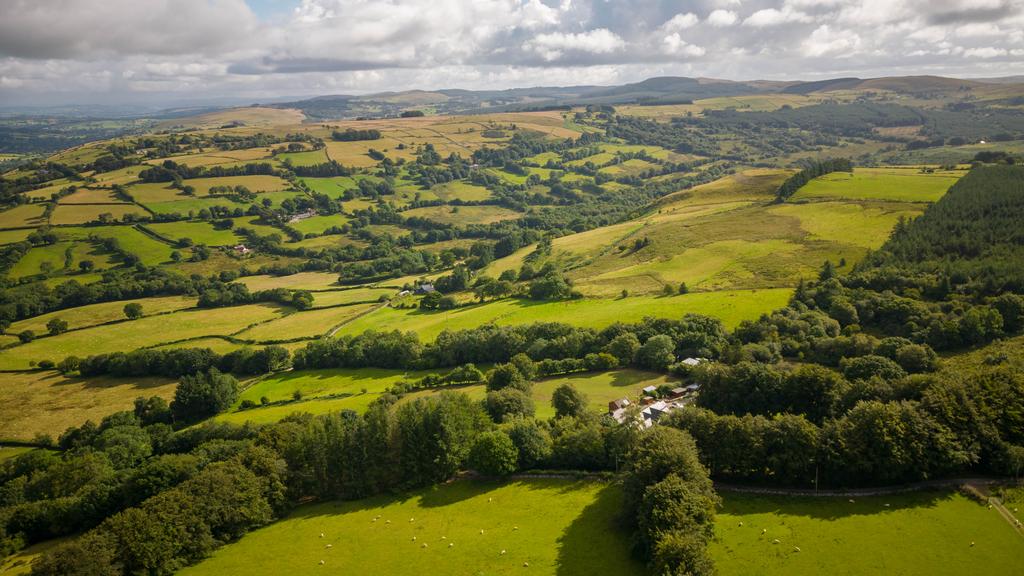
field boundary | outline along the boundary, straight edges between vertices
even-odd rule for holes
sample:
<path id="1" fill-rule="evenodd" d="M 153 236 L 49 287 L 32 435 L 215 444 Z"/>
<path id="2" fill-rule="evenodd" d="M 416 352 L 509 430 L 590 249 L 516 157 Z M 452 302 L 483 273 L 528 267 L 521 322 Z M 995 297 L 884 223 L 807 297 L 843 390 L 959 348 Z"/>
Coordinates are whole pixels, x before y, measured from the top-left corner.
<path id="1" fill-rule="evenodd" d="M 716 490 L 739 493 L 782 496 L 817 497 L 882 496 L 938 488 L 953 488 L 962 486 L 981 485 L 988 486 L 1013 482 L 1014 479 L 1007 477 L 965 477 L 922 481 L 907 484 L 865 488 L 835 489 L 819 490 L 812 489 L 768 487 L 715 482 L 714 486 Z"/>

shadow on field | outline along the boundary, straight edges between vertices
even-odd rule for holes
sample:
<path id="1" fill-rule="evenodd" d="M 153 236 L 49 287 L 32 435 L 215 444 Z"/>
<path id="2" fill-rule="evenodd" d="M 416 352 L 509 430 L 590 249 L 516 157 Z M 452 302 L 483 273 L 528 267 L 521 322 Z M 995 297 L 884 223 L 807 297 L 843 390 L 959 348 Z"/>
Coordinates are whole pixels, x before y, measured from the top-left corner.
<path id="1" fill-rule="evenodd" d="M 860 515 L 875 515 L 915 508 L 930 508 L 953 496 L 956 492 L 949 490 L 924 490 L 881 496 L 820 497 L 804 496 L 786 496 L 720 491 L 723 502 L 719 510 L 720 514 L 746 515 L 751 514 L 780 514 L 826 520 L 837 520 L 842 518 Z"/>
<path id="2" fill-rule="evenodd" d="M 630 554 L 629 533 L 618 523 L 622 507 L 622 492 L 612 484 L 601 491 L 593 503 L 583 509 L 558 540 L 557 576 L 587 576 L 595 574 L 640 575 L 645 573 L 643 564 Z"/>

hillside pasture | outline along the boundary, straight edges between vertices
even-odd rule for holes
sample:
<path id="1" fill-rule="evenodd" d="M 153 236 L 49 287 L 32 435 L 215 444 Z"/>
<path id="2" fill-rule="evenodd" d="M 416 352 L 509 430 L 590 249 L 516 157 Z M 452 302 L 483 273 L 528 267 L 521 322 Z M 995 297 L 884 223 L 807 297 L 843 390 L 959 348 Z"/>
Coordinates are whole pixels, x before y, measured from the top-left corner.
<path id="1" fill-rule="evenodd" d="M 79 187 L 74 193 L 63 197 L 59 200 L 59 204 L 125 204 L 125 202 L 117 198 L 110 189 L 100 188 L 93 188 Z"/>
<path id="2" fill-rule="evenodd" d="M 0 245 L 16 243 L 26 240 L 29 235 L 35 231 L 29 228 L 23 228 L 25 229 L 0 230 Z"/>
<path id="3" fill-rule="evenodd" d="M 31 342 L 0 351 L 0 369 L 15 370 L 28 369 L 32 361 L 49 360 L 56 362 L 71 355 L 82 357 L 97 354 L 121 351 L 126 352 L 144 347 L 207 336 L 232 334 L 243 330 L 253 324 L 280 317 L 282 309 L 278 306 L 262 304 L 252 304 L 243 306 L 196 310 L 186 310 L 164 315 L 145 317 L 134 321 L 99 326 L 71 331 L 55 336 L 39 338 Z"/>
<path id="4" fill-rule="evenodd" d="M 210 246 L 228 246 L 237 244 L 242 238 L 230 229 L 217 229 L 211 224 L 207 222 L 198 222 L 178 221 L 176 222 L 156 223 L 146 224 L 145 227 L 159 235 L 174 242 L 187 238 L 191 240 L 196 244 L 204 244 Z"/>
<path id="5" fill-rule="evenodd" d="M 47 224 L 46 220 L 43 216 L 45 209 L 43 204 L 35 203 L 37 204 L 22 204 L 0 212 L 0 228 L 14 228 L 37 227 Z"/>
<path id="6" fill-rule="evenodd" d="M 442 224 L 462 225 L 475 224 L 489 224 L 501 221 L 520 218 L 521 214 L 515 211 L 499 206 L 484 205 L 482 206 L 432 206 L 412 209 L 403 213 L 408 217 L 421 217 Z"/>
<path id="7" fill-rule="evenodd" d="M 725 576 L 756 574 L 767 576 L 797 574 L 871 574 L 952 576 L 965 574 L 1016 575 L 1024 563 L 1024 540 L 997 512 L 954 492 L 927 491 L 884 496 L 845 498 L 780 497 L 722 492 L 723 504 L 716 521 L 716 537 L 709 548 L 720 575 Z"/>
<path id="8" fill-rule="evenodd" d="M 93 261 L 96 270 L 102 270 L 116 266 L 117 262 L 112 254 L 103 252 L 94 244 L 82 241 L 62 241 L 53 244 L 33 247 L 9 269 L 8 275 L 13 278 L 17 278 L 45 273 L 44 267 L 53 272 L 75 273 L 79 272 L 79 263 L 84 260 Z M 69 263 L 68 258 L 69 253 L 71 257 Z"/>
<path id="9" fill-rule="evenodd" d="M 144 315 L 148 316 L 181 310 L 195 306 L 196 301 L 194 297 L 178 296 L 164 296 L 91 304 L 52 312 L 12 323 L 7 331 L 16 334 L 25 330 L 31 330 L 38 334 L 44 334 L 47 330 L 46 323 L 55 318 L 64 320 L 72 330 L 126 319 L 123 309 L 126 304 L 135 303 L 142 305 Z"/>
<path id="10" fill-rule="evenodd" d="M 86 379 L 65 377 L 54 371 L 8 373 L 3 375 L 4 386 L 0 386 L 0 439 L 31 440 L 38 434 L 47 434 L 55 438 L 68 427 L 80 425 L 90 419 L 95 422 L 116 411 L 132 409 L 134 398 L 156 396 L 171 400 L 176 386 L 175 381 L 152 377 L 118 379 L 102 377 Z"/>
<path id="11" fill-rule="evenodd" d="M 687 313 L 702 314 L 718 318 L 732 328 L 744 319 L 755 319 L 762 314 L 784 306 L 788 300 L 791 290 L 787 289 L 767 289 L 694 293 L 669 297 L 655 296 L 640 296 L 621 299 L 597 298 L 551 302 L 540 302 L 517 299 L 508 299 L 468 306 L 449 311 L 426 311 L 418 309 L 398 309 L 383 307 L 346 324 L 339 330 L 338 334 L 359 334 L 369 329 L 415 331 L 423 342 L 433 341 L 441 331 L 473 328 L 491 322 L 501 325 L 510 325 L 537 322 L 564 322 L 573 325 L 600 329 L 615 322 L 634 322 L 646 317 L 680 318 Z"/>
<path id="12" fill-rule="evenodd" d="M 147 212 L 140 207 L 132 204 L 74 205 L 58 204 L 50 218 L 50 225 L 76 225 L 99 221 L 102 215 L 108 215 L 115 220 L 120 221 L 126 214 L 141 217 L 147 216 Z"/>
<path id="13" fill-rule="evenodd" d="M 460 181 L 452 181 L 452 182 L 436 185 L 430 189 L 439 199 L 448 202 L 453 200 L 472 201 L 482 201 L 491 197 L 491 193 L 487 188 Z"/>
<path id="14" fill-rule="evenodd" d="M 244 186 L 254 193 L 275 192 L 289 190 L 292 186 L 280 177 L 267 175 L 250 175 L 246 176 L 237 176 L 206 178 L 196 178 L 183 181 L 183 184 L 194 187 L 196 196 L 206 196 L 210 194 L 210 189 L 216 187 L 229 187 Z"/>
<path id="15" fill-rule="evenodd" d="M 314 216 L 288 222 L 288 226 L 304 234 L 321 234 L 326 230 L 333 227 L 340 227 L 350 221 L 350 219 L 340 214 Z"/>
<path id="16" fill-rule="evenodd" d="M 630 369 L 621 369 L 601 373 L 587 372 L 545 379 L 533 383 L 532 396 L 536 409 L 536 417 L 544 419 L 554 417 L 555 411 L 551 404 L 552 395 L 555 389 L 565 384 L 570 384 L 586 396 L 589 408 L 593 411 L 603 413 L 607 411 L 609 402 L 622 398 L 628 398 L 633 402 L 638 401 L 643 388 L 647 386 L 680 385 L 678 380 L 666 375 Z"/>
<path id="17" fill-rule="evenodd" d="M 371 310 L 379 304 L 373 303 L 364 303 L 315 309 L 289 314 L 277 319 L 259 324 L 237 334 L 236 337 L 243 340 L 258 342 L 266 342 L 279 341 L 302 338 L 310 338 L 325 335 L 335 327 Z"/>
<path id="18" fill-rule="evenodd" d="M 151 266 L 167 263 L 171 260 L 171 253 L 176 249 L 168 244 L 155 239 L 145 234 L 132 226 L 102 226 L 98 227 L 62 228 L 59 231 L 62 237 L 77 239 L 83 239 L 92 236 L 100 238 L 116 238 L 123 249 L 136 256 L 146 265 Z"/>
<path id="19" fill-rule="evenodd" d="M 921 173 L 920 169 L 915 167 L 869 168 L 856 167 L 852 174 L 845 172 L 835 172 L 816 178 L 796 192 L 788 201 L 792 202 L 815 198 L 835 198 L 865 200 L 884 200 L 906 202 L 936 202 L 963 175 L 964 171 L 937 171 L 933 173 Z"/>
<path id="20" fill-rule="evenodd" d="M 326 195 L 332 198 L 340 198 L 346 190 L 351 190 L 357 188 L 356 180 L 351 177 L 343 176 L 338 177 L 322 178 L 305 177 L 301 179 L 312 191 L 318 193 Z"/>
<path id="21" fill-rule="evenodd" d="M 615 522 L 622 505 L 621 489 L 615 484 L 566 479 L 537 479 L 503 482 L 463 480 L 399 496 L 381 496 L 350 502 L 327 502 L 300 507 L 284 519 L 252 533 L 214 553 L 212 557 L 179 573 L 183 576 L 242 573 L 293 576 L 319 574 L 332 568 L 355 574 L 484 574 L 498 576 L 527 573 L 544 575 L 577 576 L 596 574 L 639 576 L 645 573 L 643 565 L 630 554 L 627 534 Z"/>
<path id="22" fill-rule="evenodd" d="M 319 149 L 300 152 L 293 152 L 278 154 L 275 158 L 282 162 L 288 162 L 294 166 L 311 166 L 321 164 L 328 162 L 328 158 L 325 149 Z"/>
<path id="23" fill-rule="evenodd" d="M 395 290 L 386 288 L 355 288 L 344 290 L 336 290 L 314 293 L 314 307 L 317 308 L 358 303 L 374 302 L 378 302 L 381 297 L 390 297 L 395 295 Z"/>
<path id="24" fill-rule="evenodd" d="M 338 275 L 322 272 L 299 272 L 299 273 L 283 276 L 258 275 L 241 277 L 237 281 L 247 286 L 250 291 L 256 291 L 280 288 L 314 290 L 324 290 L 339 287 L 337 283 Z"/>

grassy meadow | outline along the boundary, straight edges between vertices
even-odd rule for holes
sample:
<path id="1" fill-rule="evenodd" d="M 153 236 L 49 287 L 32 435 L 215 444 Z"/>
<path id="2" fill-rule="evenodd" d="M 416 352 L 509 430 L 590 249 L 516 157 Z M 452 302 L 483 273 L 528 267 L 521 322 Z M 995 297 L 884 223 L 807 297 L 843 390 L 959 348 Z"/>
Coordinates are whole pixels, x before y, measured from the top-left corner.
<path id="1" fill-rule="evenodd" d="M 937 171 L 933 173 L 922 173 L 919 168 L 909 167 L 877 168 L 866 168 L 856 167 L 852 173 L 842 172 L 834 172 L 815 179 L 800 189 L 790 198 L 789 202 L 815 198 L 837 198 L 863 200 L 885 200 L 907 202 L 933 202 L 942 197 L 945 193 L 964 173 L 963 171 Z"/>
<path id="2" fill-rule="evenodd" d="M 179 572 L 183 576 L 201 576 L 209 574 L 238 574 L 294 576 L 340 570 L 352 574 L 484 574 L 497 576 L 524 573 L 567 576 L 605 574 L 624 576 L 645 574 L 643 565 L 630 555 L 627 535 L 614 522 L 621 505 L 621 492 L 615 484 L 563 479 L 540 479 L 504 482 L 460 481 L 404 495 L 375 497 L 353 502 L 328 502 L 300 507 L 284 519 L 257 531 L 219 550 L 208 560 Z"/>
<path id="3" fill-rule="evenodd" d="M 846 498 L 779 497 L 722 492 L 723 504 L 716 519 L 716 537 L 709 549 L 721 576 L 811 574 L 859 575 L 868 574 L 911 575 L 944 575 L 983 574 L 995 576 L 1019 574 L 1024 562 L 1024 540 L 997 512 L 954 492 L 918 492 L 885 496 Z"/>
<path id="4" fill-rule="evenodd" d="M 418 309 L 397 309 L 384 307 L 344 325 L 338 334 L 357 334 L 370 329 L 387 330 L 415 331 L 422 341 L 431 341 L 443 330 L 458 330 L 474 327 L 491 322 L 501 325 L 523 324 L 540 321 L 561 322 L 584 327 L 602 328 L 615 322 L 635 322 L 647 316 L 680 318 L 687 313 L 700 313 L 718 318 L 732 328 L 744 319 L 755 319 L 762 314 L 784 306 L 792 291 L 787 288 L 772 289 L 706 292 L 672 296 L 641 296 L 615 299 L 601 298 L 548 302 L 508 299 L 464 307 L 449 311 L 426 311 Z"/>

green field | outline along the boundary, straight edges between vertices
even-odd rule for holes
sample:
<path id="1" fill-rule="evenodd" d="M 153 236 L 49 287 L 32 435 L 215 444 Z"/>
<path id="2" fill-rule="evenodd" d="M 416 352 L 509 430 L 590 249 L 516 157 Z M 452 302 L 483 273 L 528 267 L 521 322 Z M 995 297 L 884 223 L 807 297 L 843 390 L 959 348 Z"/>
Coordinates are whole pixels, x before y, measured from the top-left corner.
<path id="1" fill-rule="evenodd" d="M 174 222 L 146 224 L 146 227 L 163 237 L 176 241 L 185 238 L 191 239 L 196 244 L 205 244 L 211 246 L 228 246 L 236 244 L 240 241 L 240 236 L 236 235 L 230 228 L 221 230 L 214 228 L 212 224 L 205 222 L 192 222 L 180 221 Z"/>
<path id="2" fill-rule="evenodd" d="M 178 573 L 184 576 L 200 576 L 208 574 L 299 575 L 341 571 L 347 574 L 484 574 L 497 576 L 523 573 L 568 576 L 600 574 L 624 576 L 645 574 L 643 566 L 629 554 L 628 537 L 614 522 L 621 505 L 621 492 L 614 484 L 558 479 L 540 479 L 506 482 L 461 481 L 396 497 L 376 497 L 353 502 L 328 502 L 301 507 L 283 519 L 215 552 L 210 559 Z"/>
<path id="3" fill-rule="evenodd" d="M 339 198 L 348 190 L 357 188 L 356 180 L 350 177 L 315 178 L 310 177 L 300 179 L 312 190 L 317 193 L 324 194 L 332 198 Z"/>
<path id="4" fill-rule="evenodd" d="M 436 195 L 440 200 L 449 201 L 456 199 L 466 201 L 480 201 L 485 200 L 491 197 L 491 192 L 486 188 L 460 181 L 453 181 L 432 187 L 430 191 Z"/>
<path id="5" fill-rule="evenodd" d="M 378 303 L 362 303 L 349 305 L 315 309 L 289 314 L 277 319 L 262 323 L 237 334 L 238 338 L 249 341 L 266 342 L 300 338 L 309 338 L 325 335 L 333 328 L 373 309 Z"/>
<path id="6" fill-rule="evenodd" d="M 79 273 L 79 262 L 86 260 L 93 261 L 96 270 L 102 270 L 112 267 L 117 264 L 112 254 L 104 253 L 95 245 L 88 242 L 78 241 L 61 241 L 53 244 L 33 247 L 7 272 L 9 276 L 15 278 L 34 275 L 43 273 L 43 266 L 49 266 L 52 272 L 64 272 Z M 72 256 L 70 264 L 65 270 L 66 255 L 69 248 Z"/>
<path id="7" fill-rule="evenodd" d="M 35 449 L 35 448 L 23 446 L 0 446 L 0 465 L 2 465 L 4 461 L 14 458 L 31 451 Z M 4 573 L 1 570 L 0 573 Z"/>
<path id="8" fill-rule="evenodd" d="M 456 225 L 479 224 L 488 224 L 501 221 L 520 218 L 521 214 L 507 208 L 496 206 L 485 205 L 483 206 L 432 206 L 412 209 L 404 212 L 404 216 L 425 218 L 438 223 Z"/>
<path id="9" fill-rule="evenodd" d="M 607 411 L 609 402 L 625 397 L 635 402 L 639 399 L 642 388 L 653 385 L 657 387 L 666 384 L 678 386 L 680 381 L 666 375 L 630 369 L 622 369 L 599 373 L 587 372 L 541 380 L 534 383 L 532 393 L 536 409 L 536 417 L 544 419 L 554 417 L 555 413 L 551 403 L 552 392 L 558 387 L 564 384 L 571 384 L 586 396 L 592 410 L 602 413 Z"/>
<path id="10" fill-rule="evenodd" d="M 321 149 L 299 152 L 278 154 L 275 158 L 283 162 L 287 159 L 293 166 L 309 166 L 326 163 L 328 160 L 325 150 Z"/>
<path id="11" fill-rule="evenodd" d="M 357 319 L 343 326 L 338 334 L 358 334 L 368 330 L 387 330 L 416 331 L 422 341 L 432 341 L 441 331 L 473 328 L 491 322 L 501 325 L 521 324 L 541 321 L 566 323 L 579 326 L 602 328 L 615 322 L 635 322 L 647 316 L 656 317 L 680 318 L 687 313 L 698 313 L 718 318 L 731 328 L 746 319 L 755 319 L 761 315 L 784 306 L 788 300 L 791 289 L 775 289 L 704 292 L 670 297 L 652 296 L 641 296 L 622 299 L 587 299 L 550 302 L 538 302 L 516 299 L 508 299 L 446 311 L 433 312 L 416 309 L 397 309 L 385 307 Z"/>
<path id="12" fill-rule="evenodd" d="M 318 292 L 314 294 L 314 308 L 366 302 L 378 302 L 381 297 L 389 297 L 395 294 L 395 290 L 384 288 L 356 288 L 347 290 L 334 290 L 326 292 Z"/>
<path id="13" fill-rule="evenodd" d="M 145 317 L 134 321 L 77 330 L 51 337 L 39 338 L 29 343 L 0 351 L 0 369 L 27 369 L 32 361 L 47 360 L 58 361 L 70 355 L 82 357 L 94 354 L 130 350 L 184 339 L 215 335 L 228 335 L 242 330 L 251 324 L 279 317 L 281 307 L 259 304 L 242 306 L 199 310 L 186 310 L 167 315 Z"/>
<path id="14" fill-rule="evenodd" d="M 148 215 L 141 207 L 131 204 L 84 205 L 66 204 L 59 204 L 52 213 L 50 219 L 50 225 L 74 225 L 97 221 L 104 215 L 110 215 L 116 221 L 120 221 L 122 217 L 129 214 L 140 217 Z"/>
<path id="15" fill-rule="evenodd" d="M 852 504 L 845 498 L 798 498 L 740 494 L 723 492 L 723 504 L 716 521 L 716 538 L 710 548 L 720 576 L 806 574 L 860 575 L 867 574 L 907 575 L 944 575 L 983 574 L 995 576 L 1019 574 L 1024 562 L 1024 539 L 994 510 L 952 492 L 922 492 L 876 497 L 857 497 Z"/>
<path id="16" fill-rule="evenodd" d="M 231 209 L 240 208 L 245 209 L 251 204 L 245 203 L 238 203 L 224 197 L 214 197 L 194 198 L 182 196 L 173 201 L 165 201 L 148 203 L 144 203 L 145 206 L 157 214 L 171 214 L 176 213 L 186 216 L 193 214 L 197 215 L 204 208 L 209 209 L 216 207 L 222 207 Z"/>
<path id="17" fill-rule="evenodd" d="M 938 171 L 931 174 L 921 173 L 918 168 L 858 168 L 853 173 L 841 172 L 834 172 L 815 179 L 797 191 L 789 200 L 790 202 L 813 198 L 839 198 L 869 200 L 887 200 L 909 202 L 933 202 L 942 197 L 945 193 L 964 173 L 963 171 L 947 172 Z"/>
<path id="18" fill-rule="evenodd" d="M 14 243 L 24 241 L 34 230 L 27 228 L 26 229 L 4 230 L 0 231 L 0 245 Z"/>
<path id="19" fill-rule="evenodd" d="M 288 226 L 304 234 L 321 234 L 330 227 L 340 227 L 347 223 L 350 219 L 340 214 L 334 214 L 332 215 L 314 216 L 294 221 L 288 223 Z"/>
<path id="20" fill-rule="evenodd" d="M 405 380 L 415 380 L 423 377 L 431 371 L 411 371 L 371 368 L 358 369 L 330 369 L 295 371 L 271 375 L 257 382 L 244 390 L 240 396 L 239 401 L 248 399 L 257 402 L 264 396 L 273 402 L 292 399 L 294 393 L 298 391 L 306 398 L 354 396 L 361 395 L 369 396 L 362 404 L 361 408 L 365 408 L 365 404 L 382 393 L 391 386 Z"/>
<path id="21" fill-rule="evenodd" d="M 255 275 L 239 278 L 238 282 L 245 284 L 251 291 L 267 290 L 277 288 L 317 290 L 337 288 L 338 275 L 320 272 L 301 272 L 295 274 L 283 276 Z"/>
<path id="22" fill-rule="evenodd" d="M 138 257 L 146 265 L 153 266 L 166 263 L 171 261 L 171 253 L 176 249 L 168 244 L 155 239 L 130 226 L 104 226 L 98 227 L 64 228 L 60 230 L 61 235 L 70 238 L 88 238 L 91 234 L 103 238 L 116 238 L 123 249 Z"/>
<path id="23" fill-rule="evenodd" d="M 132 302 L 141 304 L 145 316 L 184 309 L 195 306 L 196 301 L 195 297 L 175 296 L 165 296 L 93 304 L 53 312 L 18 321 L 11 324 L 7 331 L 16 334 L 24 330 L 33 330 L 37 335 L 47 333 L 46 323 L 55 318 L 59 318 L 67 322 L 69 329 L 74 329 L 91 326 L 117 320 L 122 320 L 126 318 L 123 312 L 124 305 Z"/>

